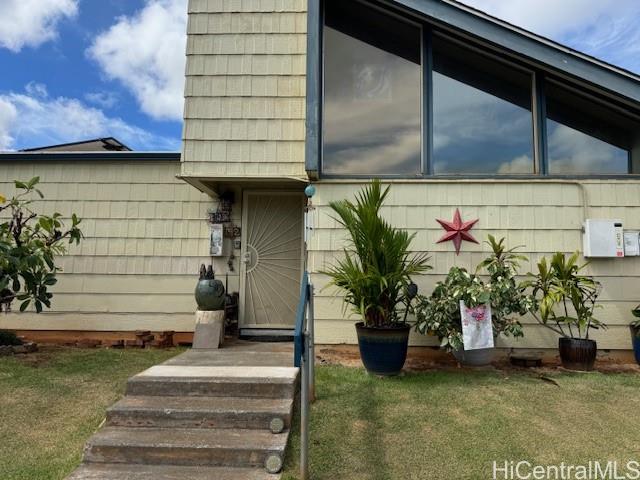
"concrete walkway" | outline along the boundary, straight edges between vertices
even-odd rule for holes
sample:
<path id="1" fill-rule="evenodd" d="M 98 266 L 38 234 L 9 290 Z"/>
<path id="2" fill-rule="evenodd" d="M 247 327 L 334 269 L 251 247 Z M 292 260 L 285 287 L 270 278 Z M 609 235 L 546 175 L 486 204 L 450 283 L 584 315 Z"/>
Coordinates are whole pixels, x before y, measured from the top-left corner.
<path id="1" fill-rule="evenodd" d="M 292 417 L 299 370 L 293 367 L 293 349 L 290 343 L 255 343 L 238 341 L 217 350 L 191 350 L 139 374 L 129 379 L 125 397 L 108 410 L 105 426 L 90 439 L 86 446 L 82 464 L 67 480 L 180 480 L 184 479 L 251 480 L 276 480 L 280 474 L 267 473 L 278 471 L 282 465 Z"/>

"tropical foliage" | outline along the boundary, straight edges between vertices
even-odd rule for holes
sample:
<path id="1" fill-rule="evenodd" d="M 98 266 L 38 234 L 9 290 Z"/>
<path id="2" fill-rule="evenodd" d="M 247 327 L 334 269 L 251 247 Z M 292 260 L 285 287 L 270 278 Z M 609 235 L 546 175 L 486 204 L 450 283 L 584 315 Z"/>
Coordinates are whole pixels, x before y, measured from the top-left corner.
<path id="1" fill-rule="evenodd" d="M 71 217 L 71 226 L 66 228 L 58 212 L 50 216 L 36 213 L 32 210 L 35 196 L 43 198 L 42 192 L 38 189 L 39 177 L 35 177 L 27 182 L 15 181 L 15 187 L 18 192 L 11 200 L 0 196 L 0 213 L 7 216 L 0 225 L 0 307 L 8 311 L 14 299 L 21 301 L 20 310 L 23 311 L 33 302 L 37 312 L 41 312 L 44 306 L 50 308 L 53 294 L 48 289 L 57 282 L 56 274 L 60 269 L 55 263 L 55 257 L 66 253 L 65 242 L 78 244 L 83 236 L 79 228 L 80 220 L 74 213 Z"/>
<path id="2" fill-rule="evenodd" d="M 330 283 L 345 293 L 345 306 L 350 305 L 355 313 L 359 315 L 367 326 L 382 327 L 404 322 L 412 299 L 417 294 L 417 288 L 412 281 L 412 276 L 424 273 L 431 267 L 427 263 L 429 258 L 426 253 L 410 253 L 410 245 L 415 235 L 393 227 L 381 215 L 380 211 L 389 192 L 389 186 L 383 189 L 379 180 L 375 180 L 356 194 L 355 202 L 347 200 L 334 201 L 329 204 L 331 208 L 337 215 L 334 219 L 347 230 L 348 242 L 343 252 L 345 257 L 339 260 L 325 272 L 331 279 Z M 403 306 L 405 315 L 401 320 L 400 314 Z"/>
<path id="3" fill-rule="evenodd" d="M 532 297 L 526 294 L 526 283 L 515 280 L 521 260 L 526 262 L 527 258 L 516 253 L 517 248 L 507 249 L 503 238 L 498 241 L 490 234 L 486 243 L 492 248 L 492 253 L 477 266 L 475 274 L 459 267 L 452 267 L 444 281 L 438 282 L 431 296 L 421 297 L 415 309 L 417 322 L 415 327 L 420 333 L 435 335 L 440 339 L 442 347 L 453 350 L 463 347 L 461 318 L 459 305 L 461 300 L 469 307 L 490 303 L 492 312 L 492 319 L 494 335 L 503 334 L 507 336 L 523 337 L 523 330 L 519 318 L 532 308 L 534 304 Z M 485 283 L 479 273 L 485 269 L 490 275 Z"/>
<path id="4" fill-rule="evenodd" d="M 568 257 L 564 253 L 556 252 L 549 263 L 545 257 L 537 264 L 538 270 L 529 284 L 533 289 L 532 293 L 537 307 L 532 313 L 539 323 L 564 337 L 589 339 L 590 329 L 606 328 L 606 325 L 594 317 L 594 313 L 601 286 L 594 278 L 580 273 L 588 264 L 578 265 L 578 251 Z"/>
<path id="5" fill-rule="evenodd" d="M 637 318 L 630 323 L 630 324 L 633 328 L 635 330 L 636 336 L 640 337 L 640 305 L 638 305 L 632 310 L 632 314 Z"/>
<path id="6" fill-rule="evenodd" d="M 516 337 L 523 337 L 523 332 L 520 317 L 524 315 L 534 307 L 534 302 L 532 297 L 526 293 L 527 283 L 517 281 L 520 263 L 528 261 L 527 257 L 517 253 L 519 246 L 508 249 L 505 245 L 504 237 L 498 241 L 492 235 L 488 235 L 487 244 L 492 248 L 492 254 L 480 263 L 476 269 L 476 273 L 486 270 L 489 274 L 488 283 L 490 294 L 494 333 L 496 334 L 502 333 Z"/>
<path id="7" fill-rule="evenodd" d="M 461 318 L 459 306 L 462 299 L 470 308 L 490 301 L 490 291 L 477 275 L 470 273 L 465 269 L 453 266 L 444 280 L 437 283 L 430 297 L 419 296 L 417 304 L 415 308 L 416 322 L 415 328 L 419 333 L 437 336 L 441 343 L 441 347 L 451 350 L 460 349 L 463 345 Z"/>

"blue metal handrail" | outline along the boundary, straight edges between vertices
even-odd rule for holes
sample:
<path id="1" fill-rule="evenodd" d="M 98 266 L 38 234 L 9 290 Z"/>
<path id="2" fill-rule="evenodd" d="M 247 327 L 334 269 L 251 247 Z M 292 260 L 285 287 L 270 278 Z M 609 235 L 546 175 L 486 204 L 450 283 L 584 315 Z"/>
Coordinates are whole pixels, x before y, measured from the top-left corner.
<path id="1" fill-rule="evenodd" d="M 294 335 L 294 365 L 300 369 L 301 375 L 301 406 L 300 410 L 301 420 L 301 433 L 300 464 L 301 480 L 307 480 L 309 476 L 308 456 L 309 436 L 309 403 L 315 399 L 314 374 L 314 321 L 313 286 L 310 282 L 308 272 L 304 271 L 301 285 L 301 291 L 296 313 L 296 321 Z"/>
<path id="2" fill-rule="evenodd" d="M 304 348 L 304 332 L 306 331 L 307 323 L 306 321 L 307 307 L 309 300 L 309 279 L 308 272 L 305 271 L 302 279 L 300 296 L 296 311 L 296 320 L 294 334 L 294 363 L 295 367 L 300 367 L 301 365 Z"/>

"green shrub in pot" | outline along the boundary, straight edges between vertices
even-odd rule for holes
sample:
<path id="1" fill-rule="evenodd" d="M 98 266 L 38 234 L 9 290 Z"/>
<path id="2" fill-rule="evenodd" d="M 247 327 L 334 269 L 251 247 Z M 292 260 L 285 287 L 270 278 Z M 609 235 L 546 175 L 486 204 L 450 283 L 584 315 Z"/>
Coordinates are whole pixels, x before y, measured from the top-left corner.
<path id="1" fill-rule="evenodd" d="M 633 350 L 636 361 L 640 366 L 640 304 L 630 311 L 635 318 L 630 324 L 630 330 Z"/>
<path id="2" fill-rule="evenodd" d="M 430 297 L 419 296 L 415 309 L 416 321 L 415 328 L 419 333 L 437 336 L 441 347 L 450 351 L 460 350 L 463 346 L 462 330 L 459 303 L 462 299 L 470 308 L 485 303 L 490 300 L 490 291 L 478 276 L 469 272 L 463 268 L 454 266 L 449 271 L 445 279 L 437 283 Z"/>
<path id="3" fill-rule="evenodd" d="M 630 324 L 630 326 L 635 334 L 635 336 L 640 337 L 640 305 L 639 305 L 634 308 L 631 312 L 635 318 Z"/>
<path id="4" fill-rule="evenodd" d="M 498 241 L 490 234 L 486 243 L 491 247 L 492 253 L 477 266 L 475 274 L 459 267 L 452 267 L 444 281 L 437 283 L 432 294 L 428 297 L 421 297 L 415 309 L 417 322 L 416 327 L 418 332 L 437 336 L 441 343 L 441 347 L 453 352 L 462 363 L 485 364 L 491 360 L 491 352 L 478 352 L 477 358 L 465 351 L 466 359 L 458 353 L 463 351 L 462 329 L 459 303 L 462 299 L 468 307 L 473 307 L 483 304 L 490 303 L 492 311 L 492 325 L 495 338 L 500 335 L 522 337 L 523 333 L 520 317 L 530 310 L 534 304 L 533 298 L 526 294 L 526 283 L 516 281 L 520 262 L 528 259 L 516 252 L 517 248 L 506 249 L 504 238 Z M 482 271 L 488 275 L 486 283 L 480 275 Z"/>
<path id="5" fill-rule="evenodd" d="M 532 313 L 538 322 L 561 336 L 559 340 L 560 357 L 565 367 L 577 370 L 592 370 L 597 352 L 597 343 L 589 338 L 590 330 L 595 329 L 606 328 L 606 325 L 595 317 L 594 313 L 601 288 L 601 284 L 591 276 L 580 274 L 588 264 L 578 265 L 578 251 L 568 257 L 564 253 L 556 252 L 548 262 L 544 257 L 537 265 L 538 270 L 529 284 L 532 288 L 532 294 L 536 303 Z"/>

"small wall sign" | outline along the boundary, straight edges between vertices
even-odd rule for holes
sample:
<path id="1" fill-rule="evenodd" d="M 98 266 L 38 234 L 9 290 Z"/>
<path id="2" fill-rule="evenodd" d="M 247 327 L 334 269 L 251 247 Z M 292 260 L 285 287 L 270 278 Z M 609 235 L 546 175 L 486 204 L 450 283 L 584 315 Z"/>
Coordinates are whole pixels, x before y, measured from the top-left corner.
<path id="1" fill-rule="evenodd" d="M 210 232 L 210 256 L 223 256 L 224 228 L 222 224 L 212 224 Z"/>

